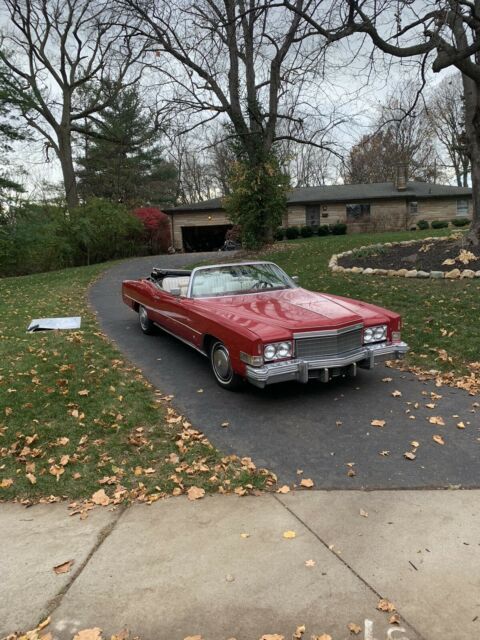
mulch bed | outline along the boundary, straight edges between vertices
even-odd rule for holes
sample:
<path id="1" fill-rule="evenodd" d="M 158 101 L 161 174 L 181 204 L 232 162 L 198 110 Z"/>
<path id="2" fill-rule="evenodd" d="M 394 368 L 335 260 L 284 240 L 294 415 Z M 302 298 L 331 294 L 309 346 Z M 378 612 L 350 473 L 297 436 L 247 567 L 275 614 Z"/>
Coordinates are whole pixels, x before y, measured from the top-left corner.
<path id="1" fill-rule="evenodd" d="M 360 252 L 360 255 L 350 255 L 338 258 L 338 265 L 346 268 L 355 267 L 394 270 L 404 269 L 428 271 L 450 271 L 456 268 L 461 269 L 470 269 L 474 271 L 480 270 L 480 247 L 463 246 L 457 239 L 439 242 L 420 241 L 414 245 L 397 245 L 390 247 L 386 247 Z M 478 258 L 464 263 L 457 259 L 463 249 L 471 252 Z M 455 260 L 454 264 L 443 264 L 445 260 Z"/>

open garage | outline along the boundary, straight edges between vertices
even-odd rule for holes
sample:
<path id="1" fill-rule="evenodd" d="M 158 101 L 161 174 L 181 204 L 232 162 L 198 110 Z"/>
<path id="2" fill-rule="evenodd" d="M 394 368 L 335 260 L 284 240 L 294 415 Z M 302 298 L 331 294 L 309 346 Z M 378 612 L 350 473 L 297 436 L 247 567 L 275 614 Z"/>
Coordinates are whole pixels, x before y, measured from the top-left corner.
<path id="1" fill-rule="evenodd" d="M 186 252 L 199 252 L 214 251 L 219 249 L 224 245 L 226 232 L 231 228 L 232 225 L 224 224 L 222 225 L 194 226 L 189 226 L 181 227 L 182 239 L 182 243 L 183 247 Z"/>

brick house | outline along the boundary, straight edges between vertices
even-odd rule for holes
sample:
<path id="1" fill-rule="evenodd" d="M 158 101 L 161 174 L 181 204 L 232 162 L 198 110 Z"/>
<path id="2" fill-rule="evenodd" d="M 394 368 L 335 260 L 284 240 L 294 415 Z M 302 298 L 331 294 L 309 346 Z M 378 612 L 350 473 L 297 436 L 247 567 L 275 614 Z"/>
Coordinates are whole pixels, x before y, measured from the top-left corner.
<path id="1" fill-rule="evenodd" d="M 291 191 L 288 196 L 287 209 L 282 226 L 315 226 L 345 221 L 349 232 L 400 230 L 414 228 L 418 220 L 451 220 L 456 217 L 472 217 L 472 194 L 470 188 L 415 182 L 396 181 L 397 183 L 352 184 L 297 188 Z M 176 249 L 189 251 L 214 250 L 223 244 L 226 232 L 231 225 L 222 206 L 222 198 L 217 198 L 202 202 L 179 206 L 165 210 L 171 220 L 173 241 Z"/>

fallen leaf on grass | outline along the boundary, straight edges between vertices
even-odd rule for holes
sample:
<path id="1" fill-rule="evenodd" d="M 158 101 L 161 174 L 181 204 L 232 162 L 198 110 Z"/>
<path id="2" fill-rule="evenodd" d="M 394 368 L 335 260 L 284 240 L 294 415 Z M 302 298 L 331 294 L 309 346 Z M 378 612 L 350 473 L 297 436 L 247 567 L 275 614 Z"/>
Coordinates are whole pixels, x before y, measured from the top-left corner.
<path id="1" fill-rule="evenodd" d="M 427 420 L 432 424 L 441 426 L 445 426 L 445 424 L 444 419 L 440 416 L 432 416 Z"/>
<path id="2" fill-rule="evenodd" d="M 391 613 L 396 611 L 396 608 L 394 604 L 386 599 L 380 599 L 380 600 L 377 605 L 377 609 L 382 611 Z"/>
<path id="3" fill-rule="evenodd" d="M 288 530 L 283 533 L 283 538 L 288 539 L 292 539 L 296 537 L 296 535 L 295 531 L 289 530 Z"/>
<path id="4" fill-rule="evenodd" d="M 371 425 L 375 427 L 380 427 L 380 428 L 385 426 L 386 422 L 385 420 L 384 420 L 375 419 L 371 421 Z"/>
<path id="5" fill-rule="evenodd" d="M 78 393 L 79 396 L 85 397 L 89 395 L 89 390 L 85 389 L 81 390 Z"/>
<path id="6" fill-rule="evenodd" d="M 50 474 L 55 476 L 57 481 L 59 481 L 60 476 L 64 473 L 65 470 L 64 470 L 63 466 L 62 466 L 54 464 L 50 466 L 49 471 Z"/>
<path id="7" fill-rule="evenodd" d="M 445 443 L 445 442 L 442 436 L 437 434 L 433 436 L 434 443 L 435 442 L 440 445 L 444 445 Z"/>
<path id="8" fill-rule="evenodd" d="M 74 563 L 74 560 L 70 560 L 53 567 L 53 570 L 57 575 L 67 573 L 69 572 L 71 568 Z"/>
<path id="9" fill-rule="evenodd" d="M 277 492 L 278 493 L 285 494 L 290 492 L 290 488 L 288 485 L 284 485 L 278 489 Z"/>
<path id="10" fill-rule="evenodd" d="M 97 627 L 94 628 L 86 629 L 80 631 L 74 636 L 73 640 L 102 640 L 101 629 Z"/>
<path id="11" fill-rule="evenodd" d="M 205 490 L 202 488 L 194 486 L 193 486 L 188 489 L 187 494 L 188 500 L 192 501 L 203 498 L 205 495 Z"/>
<path id="12" fill-rule="evenodd" d="M 3 479 L 0 484 L 0 488 L 9 488 L 13 483 L 13 479 L 9 478 L 5 478 L 7 479 Z"/>
<path id="13" fill-rule="evenodd" d="M 362 627 L 354 623 L 349 623 L 347 626 L 347 627 L 351 633 L 357 635 L 362 631 Z"/>
<path id="14" fill-rule="evenodd" d="M 313 480 L 309 479 L 302 479 L 300 483 L 300 486 L 307 488 L 310 488 L 314 486 L 314 484 Z"/>
<path id="15" fill-rule="evenodd" d="M 106 493 L 104 489 L 100 489 L 92 495 L 91 499 L 94 504 L 102 506 L 107 506 L 109 505 L 111 500 L 110 499 Z"/>
<path id="16" fill-rule="evenodd" d="M 32 485 L 36 484 L 36 479 L 35 475 L 31 473 L 27 473 L 26 476 L 26 477 L 30 482 Z"/>

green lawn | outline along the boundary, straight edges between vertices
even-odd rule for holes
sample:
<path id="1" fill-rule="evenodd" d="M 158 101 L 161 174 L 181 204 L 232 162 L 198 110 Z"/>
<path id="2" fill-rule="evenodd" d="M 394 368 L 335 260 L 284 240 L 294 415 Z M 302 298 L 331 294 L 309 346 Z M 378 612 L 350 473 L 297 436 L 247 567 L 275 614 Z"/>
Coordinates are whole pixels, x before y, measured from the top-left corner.
<path id="1" fill-rule="evenodd" d="M 468 373 L 470 362 L 480 361 L 480 340 L 479 329 L 480 307 L 480 280 L 433 280 L 393 278 L 336 273 L 332 273 L 328 268 L 328 262 L 332 254 L 374 243 L 420 238 L 436 235 L 446 235 L 449 231 L 373 233 L 342 236 L 316 237 L 284 243 L 281 251 L 270 251 L 262 256 L 277 263 L 291 275 L 298 275 L 302 286 L 306 288 L 361 299 L 399 312 L 403 318 L 403 337 L 412 348 L 407 362 L 427 370 L 434 369 L 462 374 Z"/>
<path id="2" fill-rule="evenodd" d="M 265 474 L 247 469 L 249 463 L 225 458 L 183 419 L 177 416 L 166 401 L 160 399 L 136 369 L 129 364 L 103 336 L 85 300 L 86 287 L 109 265 L 96 265 L 50 273 L 0 280 L 0 500 L 15 498 L 36 499 L 51 495 L 78 499 L 87 498 L 102 487 L 110 497 L 117 490 L 125 497 L 155 498 L 165 493 L 181 493 L 194 485 L 209 491 L 226 491 L 247 485 L 262 489 L 267 481 Z M 32 318 L 59 315 L 81 315 L 83 319 L 81 331 L 25 333 L 26 328 Z M 122 494 L 121 486 L 129 491 Z"/>

